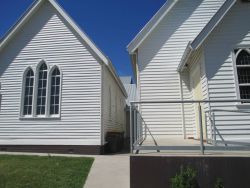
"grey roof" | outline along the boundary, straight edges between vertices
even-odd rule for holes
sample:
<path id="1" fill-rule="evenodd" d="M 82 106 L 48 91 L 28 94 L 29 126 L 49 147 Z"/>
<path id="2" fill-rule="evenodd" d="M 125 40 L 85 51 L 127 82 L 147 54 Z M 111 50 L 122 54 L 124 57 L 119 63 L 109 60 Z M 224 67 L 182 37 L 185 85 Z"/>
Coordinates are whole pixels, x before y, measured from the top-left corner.
<path id="1" fill-rule="evenodd" d="M 124 76 L 120 77 L 120 78 L 128 95 L 128 99 L 127 97 L 126 102 L 127 106 L 130 106 L 130 101 L 136 101 L 137 99 L 137 89 L 136 84 L 133 84 L 132 79 L 132 77 L 130 76 Z"/>
<path id="2" fill-rule="evenodd" d="M 123 84 L 132 84 L 133 82 L 132 81 L 132 77 L 130 76 L 121 76 L 120 78 Z"/>
<path id="3" fill-rule="evenodd" d="M 137 99 L 137 93 L 136 84 L 124 84 L 125 90 L 127 91 L 128 97 L 126 100 L 126 104 L 129 106 L 130 106 L 130 102 L 132 101 L 136 101 Z"/>

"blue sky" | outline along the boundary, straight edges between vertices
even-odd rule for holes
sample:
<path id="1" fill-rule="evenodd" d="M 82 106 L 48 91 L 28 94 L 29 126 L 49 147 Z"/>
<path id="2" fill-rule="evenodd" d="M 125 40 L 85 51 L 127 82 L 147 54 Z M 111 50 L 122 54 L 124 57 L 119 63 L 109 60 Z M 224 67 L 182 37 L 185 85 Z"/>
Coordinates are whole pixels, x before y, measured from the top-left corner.
<path id="1" fill-rule="evenodd" d="M 89 36 L 95 43 L 112 61 L 119 75 L 132 75 L 132 73 L 129 56 L 126 50 L 126 46 L 165 2 L 167 0 L 56 0 L 75 21 Z M 0 37 L 2 38 L 6 31 L 10 28 L 33 1 L 34 0 L 1 0 L 0 9 Z"/>

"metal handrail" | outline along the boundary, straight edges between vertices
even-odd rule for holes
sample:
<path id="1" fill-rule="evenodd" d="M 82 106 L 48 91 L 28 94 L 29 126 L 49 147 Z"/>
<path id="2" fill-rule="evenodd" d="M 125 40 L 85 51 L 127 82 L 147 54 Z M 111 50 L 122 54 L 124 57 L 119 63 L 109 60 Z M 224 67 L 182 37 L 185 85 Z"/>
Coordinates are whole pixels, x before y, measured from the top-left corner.
<path id="1" fill-rule="evenodd" d="M 228 112 L 243 113 L 250 114 L 250 110 L 241 109 L 235 110 L 216 109 L 211 109 L 209 113 L 209 111 L 205 111 L 205 113 L 207 113 L 211 116 L 212 113 L 212 120 L 213 118 L 212 122 L 214 123 L 209 123 L 211 124 L 209 125 L 213 127 L 211 130 L 211 127 L 210 128 L 211 133 L 213 130 L 212 136 L 209 136 L 213 139 L 211 139 L 214 145 L 216 145 L 218 143 L 226 144 L 224 145 L 227 146 L 227 144 L 244 145 L 250 145 L 250 144 L 241 142 L 234 142 L 226 141 L 221 137 L 219 132 L 217 128 L 216 129 L 215 120 L 215 112 Z M 221 138 L 221 141 L 217 141 L 216 138 L 216 130 Z"/>
<path id="2" fill-rule="evenodd" d="M 202 103 L 224 103 L 228 102 L 243 103 L 250 103 L 250 100 L 248 99 L 240 99 L 242 100 L 236 99 L 232 99 L 234 100 L 178 100 L 160 101 L 131 101 L 130 104 L 130 145 L 131 153 L 133 153 L 133 146 L 136 141 L 133 140 L 137 138 L 135 136 L 133 139 L 133 118 L 132 116 L 133 106 L 141 104 L 175 104 L 173 103 L 184 104 L 189 103 L 194 104 L 194 103 L 198 104 L 199 121 L 200 143 L 200 150 L 202 155 L 204 155 L 204 145 L 203 140 L 204 142 L 203 135 L 202 116 L 201 102 Z M 213 129 L 215 132 L 215 126 L 213 122 Z M 216 135 L 216 133 L 213 134 Z M 210 131 L 212 131 L 211 129 Z M 213 115 L 214 117 L 214 114 Z"/>
<path id="3" fill-rule="evenodd" d="M 152 101 L 154 100 L 150 101 L 131 101 L 130 104 L 139 104 L 156 103 L 216 103 L 233 102 L 241 102 L 241 103 L 245 102 L 250 103 L 250 99 L 236 99 L 234 100 L 177 100 L 161 101 Z"/>
<path id="4" fill-rule="evenodd" d="M 141 132 L 139 135 L 138 140 L 137 142 L 136 140 L 134 146 L 136 143 L 140 143 L 138 144 L 140 145 L 145 141 L 147 136 L 147 131 L 153 140 L 155 146 L 159 146 L 158 145 L 153 135 L 147 125 L 145 121 L 139 112 L 137 108 L 135 108 L 135 112 L 138 112 L 139 116 L 140 114 L 140 119 L 141 119 L 145 127 L 145 138 L 141 137 L 143 138 L 139 137 L 141 136 Z M 160 152 L 158 149 L 157 152 Z M 143 132 L 142 135 L 143 137 Z"/>

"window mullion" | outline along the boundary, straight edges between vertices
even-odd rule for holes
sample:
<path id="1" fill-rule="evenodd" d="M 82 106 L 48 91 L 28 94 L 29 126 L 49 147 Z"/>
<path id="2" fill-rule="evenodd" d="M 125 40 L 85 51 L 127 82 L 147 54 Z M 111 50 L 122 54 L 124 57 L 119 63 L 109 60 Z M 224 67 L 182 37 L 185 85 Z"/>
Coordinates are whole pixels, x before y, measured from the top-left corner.
<path id="1" fill-rule="evenodd" d="M 48 115 L 48 109 L 47 111 L 48 105 L 48 99 L 49 95 L 48 91 L 49 93 L 48 87 L 49 89 L 49 72 L 47 69 L 47 74 L 46 89 L 45 104 L 45 117 L 49 116 Z"/>
<path id="2" fill-rule="evenodd" d="M 46 117 L 50 116 L 50 107 L 51 99 L 50 101 L 51 91 L 51 76 L 52 78 L 51 74 L 52 75 L 50 71 L 47 78 L 47 89 L 46 104 L 46 113 L 45 111 Z"/>

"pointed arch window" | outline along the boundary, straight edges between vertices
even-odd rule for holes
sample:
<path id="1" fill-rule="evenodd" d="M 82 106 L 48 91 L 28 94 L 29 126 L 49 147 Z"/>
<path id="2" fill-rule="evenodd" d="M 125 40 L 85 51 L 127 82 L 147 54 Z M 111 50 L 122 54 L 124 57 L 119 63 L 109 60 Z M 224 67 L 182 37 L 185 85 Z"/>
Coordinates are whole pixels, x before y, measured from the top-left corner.
<path id="1" fill-rule="evenodd" d="M 47 82 L 48 72 L 48 68 L 46 64 L 47 63 L 42 63 L 39 68 L 38 73 L 38 78 L 37 95 L 37 105 L 36 114 L 39 115 L 45 115 L 46 111 L 46 105 L 47 87 Z"/>
<path id="2" fill-rule="evenodd" d="M 24 89 L 23 110 L 23 115 L 25 116 L 32 115 L 33 99 L 34 82 L 34 74 L 33 70 L 29 68 L 25 75 L 24 76 L 24 80 L 25 84 L 24 85 Z"/>
<path id="3" fill-rule="evenodd" d="M 236 53 L 236 65 L 237 73 L 238 85 L 239 89 L 240 99 L 250 99 L 250 50 L 248 49 L 244 49 L 242 50 L 238 50 Z"/>
<path id="4" fill-rule="evenodd" d="M 61 74 L 59 69 L 57 68 L 59 67 L 54 67 L 56 68 L 52 69 L 50 84 L 50 115 L 57 115 L 59 114 L 60 102 L 60 96 L 61 78 Z"/>
<path id="5" fill-rule="evenodd" d="M 109 110 L 108 108 L 109 112 L 109 120 L 111 120 L 112 112 L 112 100 L 111 102 L 112 98 L 111 93 L 112 95 L 111 91 L 111 87 L 109 87 L 109 101 L 108 99 L 109 105 Z"/>
<path id="6" fill-rule="evenodd" d="M 60 103 L 61 97 L 62 75 L 61 69 L 56 65 L 51 68 L 45 61 L 41 61 L 43 62 L 38 63 L 37 68 L 35 74 L 30 66 L 24 71 L 23 78 L 23 82 L 20 106 L 20 118 L 60 118 L 61 102 Z"/>

